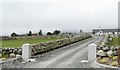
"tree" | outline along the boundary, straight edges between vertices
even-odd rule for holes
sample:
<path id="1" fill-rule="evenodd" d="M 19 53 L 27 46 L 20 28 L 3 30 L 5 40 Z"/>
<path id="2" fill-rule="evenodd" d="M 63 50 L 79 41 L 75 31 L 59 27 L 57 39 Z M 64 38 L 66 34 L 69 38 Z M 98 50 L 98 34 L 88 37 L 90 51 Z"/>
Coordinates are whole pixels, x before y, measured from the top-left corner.
<path id="1" fill-rule="evenodd" d="M 61 31 L 57 30 L 56 29 L 53 33 L 54 35 L 58 35 Z"/>
<path id="2" fill-rule="evenodd" d="M 41 30 L 38 32 L 39 36 L 42 35 L 42 30 Z"/>
<path id="3" fill-rule="evenodd" d="M 53 35 L 53 33 L 49 32 L 47 32 L 47 35 Z"/>
<path id="4" fill-rule="evenodd" d="M 15 40 L 17 35 L 15 32 L 14 32 L 11 34 L 11 38 L 12 36 Z"/>
<path id="5" fill-rule="evenodd" d="M 115 32 L 112 33 L 115 34 Z"/>
<path id="6" fill-rule="evenodd" d="M 80 30 L 80 34 L 82 31 L 83 30 Z"/>
<path id="7" fill-rule="evenodd" d="M 28 36 L 32 36 L 32 31 L 29 31 Z"/>
<path id="8" fill-rule="evenodd" d="M 95 32 L 92 32 L 92 34 L 95 34 Z"/>

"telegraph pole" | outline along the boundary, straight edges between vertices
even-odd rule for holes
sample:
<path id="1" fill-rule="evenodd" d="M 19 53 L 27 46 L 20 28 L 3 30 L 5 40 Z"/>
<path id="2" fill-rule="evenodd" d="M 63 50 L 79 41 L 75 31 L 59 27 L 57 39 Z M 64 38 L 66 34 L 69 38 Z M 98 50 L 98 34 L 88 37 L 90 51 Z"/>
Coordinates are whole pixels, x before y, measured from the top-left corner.
<path id="1" fill-rule="evenodd" d="M 118 64 L 120 68 L 120 46 L 118 49 Z"/>
<path id="2" fill-rule="evenodd" d="M 120 0 L 118 3 L 118 30 L 119 33 L 120 24 Z M 118 49 L 118 63 L 120 69 L 120 46 Z M 120 35 L 118 32 L 118 36 L 119 38 L 120 36 Z M 118 44 L 120 42 L 118 39 Z"/>

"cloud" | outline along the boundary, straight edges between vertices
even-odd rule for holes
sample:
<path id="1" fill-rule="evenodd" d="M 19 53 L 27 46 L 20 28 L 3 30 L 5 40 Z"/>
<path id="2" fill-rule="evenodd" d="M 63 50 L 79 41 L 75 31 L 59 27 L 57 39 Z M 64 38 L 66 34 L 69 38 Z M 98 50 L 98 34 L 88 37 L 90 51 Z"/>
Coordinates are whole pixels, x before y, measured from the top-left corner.
<path id="1" fill-rule="evenodd" d="M 63 31 L 67 30 L 74 31 L 78 31 L 79 33 L 79 30 L 90 31 L 94 28 L 98 28 L 98 26 L 101 26 L 103 28 L 116 28 L 118 23 L 118 10 L 117 6 L 118 0 L 8 0 L 2 0 L 2 2 L 3 2 L 1 7 L 2 15 L 2 21 L 1 19 L 3 35 L 10 35 L 11 32 L 25 33 L 29 31 L 30 30 L 34 32 L 40 31 L 38 30 L 41 29 L 45 32 L 50 31 L 52 31 L 56 29 L 59 29 Z"/>

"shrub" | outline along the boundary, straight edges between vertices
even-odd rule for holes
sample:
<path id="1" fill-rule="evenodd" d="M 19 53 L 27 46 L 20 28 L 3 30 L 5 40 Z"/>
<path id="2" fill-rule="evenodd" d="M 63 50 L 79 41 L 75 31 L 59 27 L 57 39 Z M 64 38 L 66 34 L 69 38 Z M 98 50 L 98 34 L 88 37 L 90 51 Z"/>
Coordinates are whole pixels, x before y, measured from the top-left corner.
<path id="1" fill-rule="evenodd" d="M 1 58 L 1 61 L 5 61 L 5 58 Z"/>
<path id="2" fill-rule="evenodd" d="M 104 64 L 108 62 L 108 60 L 104 58 L 100 60 L 100 63 Z"/>
<path id="3" fill-rule="evenodd" d="M 118 63 L 119 62 L 115 61 L 110 64 L 113 66 L 118 66 Z"/>
<path id="4" fill-rule="evenodd" d="M 114 56 L 113 55 L 112 60 L 117 60 L 118 58 L 118 56 Z"/>

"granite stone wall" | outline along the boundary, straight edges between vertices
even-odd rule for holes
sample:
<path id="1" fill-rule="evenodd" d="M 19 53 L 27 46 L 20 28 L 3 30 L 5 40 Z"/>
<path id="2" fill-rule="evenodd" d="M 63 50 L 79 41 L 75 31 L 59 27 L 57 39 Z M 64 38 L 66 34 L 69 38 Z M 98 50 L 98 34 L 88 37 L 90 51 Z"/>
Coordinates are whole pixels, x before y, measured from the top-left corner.
<path id="1" fill-rule="evenodd" d="M 45 42 L 40 43 L 31 45 L 32 49 L 32 56 L 33 56 L 47 52 L 61 47 L 74 43 L 79 41 L 92 37 L 89 35 L 87 35 L 83 37 L 74 37 L 61 39 L 53 41 Z M 15 57 L 20 58 L 22 54 L 22 48 L 0 48 L 0 58 L 4 57 L 8 57 L 15 58 Z"/>
<path id="2" fill-rule="evenodd" d="M 67 45 L 80 41 L 91 37 L 92 36 L 85 36 L 83 37 L 75 37 L 62 39 L 54 41 L 51 41 L 43 43 L 32 45 L 32 55 L 36 55 L 39 54 L 53 50 Z"/>

